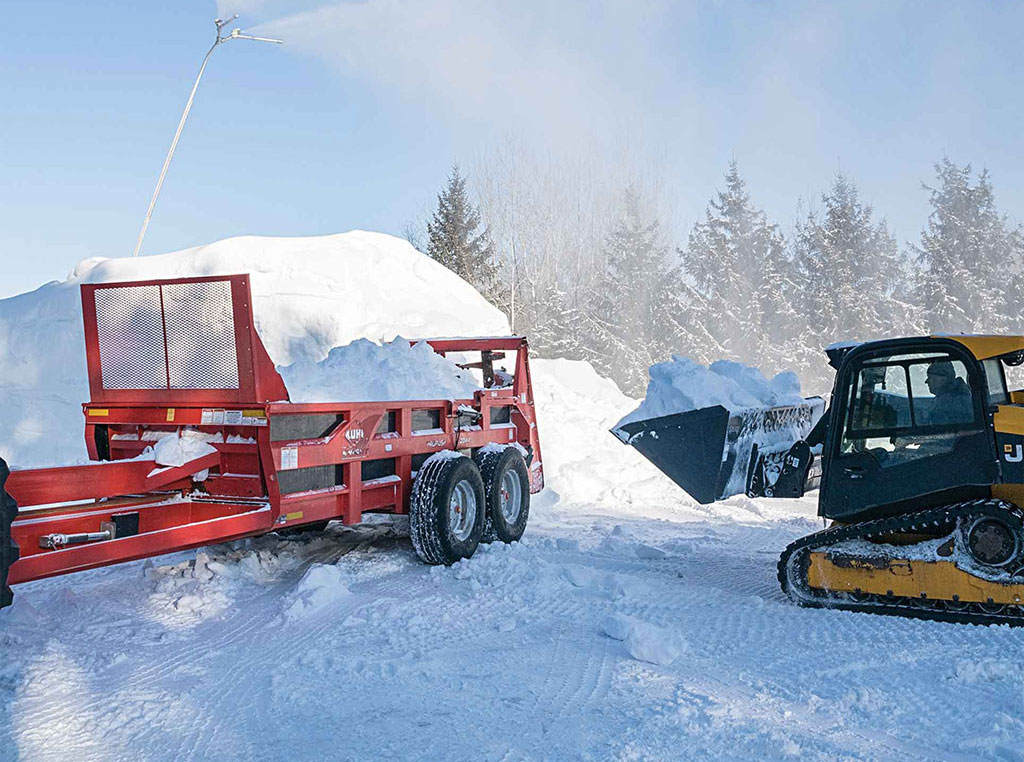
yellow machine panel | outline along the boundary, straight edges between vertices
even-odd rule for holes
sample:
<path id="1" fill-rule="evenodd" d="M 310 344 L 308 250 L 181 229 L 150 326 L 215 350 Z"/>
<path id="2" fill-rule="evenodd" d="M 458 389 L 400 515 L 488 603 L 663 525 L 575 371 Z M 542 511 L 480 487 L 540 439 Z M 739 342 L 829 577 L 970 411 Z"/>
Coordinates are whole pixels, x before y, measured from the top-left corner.
<path id="1" fill-rule="evenodd" d="M 936 338 L 946 338 L 957 342 L 968 348 L 977 359 L 981 360 L 1004 355 L 1024 350 L 1024 337 L 1016 336 L 968 335 L 950 335 Z"/>
<path id="2" fill-rule="evenodd" d="M 1003 405 L 999 405 L 994 416 L 993 420 L 995 431 L 1000 433 L 1020 435 L 1024 435 L 1024 407 L 1020 407 Z"/>
<path id="3" fill-rule="evenodd" d="M 840 559 L 827 552 L 811 552 L 808 573 L 809 587 L 824 590 L 867 593 L 883 596 L 888 595 L 909 598 L 925 598 L 951 601 L 1004 604 L 1019 604 L 1024 598 L 1024 584 L 1002 584 L 979 578 L 960 570 L 953 562 L 892 559 L 883 564 L 846 558 Z"/>

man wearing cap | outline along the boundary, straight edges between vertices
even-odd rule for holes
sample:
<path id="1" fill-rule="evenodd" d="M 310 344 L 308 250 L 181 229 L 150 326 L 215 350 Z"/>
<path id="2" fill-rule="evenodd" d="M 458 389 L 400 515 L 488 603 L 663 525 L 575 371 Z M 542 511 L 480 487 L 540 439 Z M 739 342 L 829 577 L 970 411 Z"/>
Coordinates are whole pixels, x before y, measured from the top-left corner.
<path id="1" fill-rule="evenodd" d="M 929 390 L 935 396 L 925 415 L 925 424 L 938 425 L 970 422 L 973 418 L 973 413 L 970 389 L 962 378 L 956 376 L 952 362 L 944 359 L 931 363 L 927 371 L 926 384 Z"/>

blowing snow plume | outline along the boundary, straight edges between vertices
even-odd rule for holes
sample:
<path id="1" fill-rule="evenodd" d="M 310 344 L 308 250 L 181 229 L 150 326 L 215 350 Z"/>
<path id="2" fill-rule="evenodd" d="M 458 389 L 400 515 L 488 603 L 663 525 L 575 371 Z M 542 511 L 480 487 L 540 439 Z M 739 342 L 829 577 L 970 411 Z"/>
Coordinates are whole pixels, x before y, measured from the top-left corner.
<path id="1" fill-rule="evenodd" d="M 308 2 L 298 4 L 281 0 L 217 0 L 221 16 L 237 11 L 245 22 L 257 20 L 253 33 L 284 38 L 289 49 L 321 59 L 343 77 L 356 79 L 382 90 L 396 91 L 403 99 L 457 125 L 473 125 L 576 145 L 599 137 L 604 140 L 631 115 L 651 110 L 638 100 L 669 84 L 664 69 L 650 49 L 650 41 L 659 34 L 667 4 L 649 0 L 631 3 L 591 3 L 575 0 L 554 3 L 532 0 L 516 3 L 500 3 L 448 0 L 426 3 L 413 0 L 371 0 L 367 2 Z"/>

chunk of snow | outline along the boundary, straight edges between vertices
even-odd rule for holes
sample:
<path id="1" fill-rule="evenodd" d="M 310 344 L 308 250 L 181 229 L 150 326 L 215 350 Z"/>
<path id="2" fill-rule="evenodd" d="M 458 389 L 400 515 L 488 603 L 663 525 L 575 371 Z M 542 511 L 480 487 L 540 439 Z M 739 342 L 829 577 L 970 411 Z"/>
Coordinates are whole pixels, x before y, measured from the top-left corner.
<path id="1" fill-rule="evenodd" d="M 408 341 L 400 338 L 380 345 L 366 339 L 359 339 L 347 345 L 332 348 L 325 359 L 315 362 L 306 360 L 278 368 L 293 402 L 371 401 L 472 398 L 478 387 L 471 374 L 433 351 L 424 340 L 411 346 Z"/>
<path id="2" fill-rule="evenodd" d="M 607 616 L 602 623 L 602 630 L 607 636 L 620 641 L 624 641 L 629 634 L 631 622 L 631 618 L 618 614 Z"/>
<path id="3" fill-rule="evenodd" d="M 154 447 L 154 458 L 157 464 L 170 467 L 180 467 L 193 460 L 218 451 L 207 442 L 202 433 L 189 429 L 182 432 L 180 436 L 176 433 L 169 433 L 157 441 Z"/>
<path id="4" fill-rule="evenodd" d="M 290 596 L 285 611 L 285 618 L 291 621 L 307 615 L 349 595 L 349 590 L 343 582 L 344 575 L 340 567 L 324 564 L 313 564 L 306 572 Z"/>
<path id="5" fill-rule="evenodd" d="M 607 617 L 602 623 L 602 630 L 609 637 L 623 642 L 627 651 L 634 659 L 662 666 L 670 664 L 680 655 L 688 650 L 688 646 L 681 636 L 667 629 L 620 614 L 615 614 Z"/>
<path id="6" fill-rule="evenodd" d="M 769 381 L 759 369 L 728 360 L 715 361 L 706 367 L 688 358 L 673 355 L 672 360 L 652 365 L 649 370 L 650 378 L 645 398 L 637 408 L 619 421 L 615 428 L 634 421 L 645 420 L 682 412 L 720 405 L 731 411 L 799 404 L 803 403 L 798 376 L 791 372 L 781 372 Z"/>
<path id="7" fill-rule="evenodd" d="M 89 400 L 79 289 L 80 284 L 243 273 L 249 273 L 256 327 L 273 361 L 282 365 L 322 360 L 333 347 L 343 346 L 359 338 L 387 341 L 401 335 L 413 337 L 507 335 L 508 320 L 462 279 L 400 238 L 372 232 L 356 231 L 337 235 L 301 238 L 237 237 L 169 254 L 83 261 L 65 280 L 51 282 L 34 291 L 0 301 L 0 386 L 4 391 L 4 404 L 0 410 L 0 456 L 19 466 L 58 465 L 86 458 L 81 403 Z"/>
<path id="8" fill-rule="evenodd" d="M 635 554 L 638 558 L 648 560 L 660 560 L 665 558 L 667 554 L 664 550 L 644 543 L 635 543 L 634 548 Z"/>

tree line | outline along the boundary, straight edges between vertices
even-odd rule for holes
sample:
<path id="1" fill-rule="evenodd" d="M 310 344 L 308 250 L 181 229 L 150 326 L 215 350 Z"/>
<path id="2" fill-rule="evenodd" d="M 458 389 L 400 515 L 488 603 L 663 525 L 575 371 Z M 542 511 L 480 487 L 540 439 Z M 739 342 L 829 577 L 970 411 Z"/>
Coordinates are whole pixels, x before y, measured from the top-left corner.
<path id="1" fill-rule="evenodd" d="M 941 332 L 1024 332 L 1024 234 L 996 206 L 990 174 L 944 159 L 935 165 L 935 182 L 923 186 L 932 207 L 918 241 L 902 247 L 846 174 L 838 173 L 817 207 L 802 214 L 788 235 L 752 200 L 735 161 L 684 243 L 672 245 L 659 211 L 635 185 L 598 194 L 592 189 L 611 186 L 576 173 L 577 183 L 564 188 L 564 172 L 495 170 L 493 160 L 481 174 L 477 199 L 471 199 L 464 174 L 455 166 L 426 226 L 425 240 L 414 240 L 425 252 L 463 277 L 509 316 L 517 333 L 526 333 L 537 356 L 587 360 L 631 395 L 642 396 L 649 366 L 677 354 L 705 363 L 724 358 L 759 366 L 766 373 L 795 369 L 808 392 L 826 393 L 832 380 L 823 350 L 829 343 Z M 510 160 L 507 169 L 523 168 Z"/>

